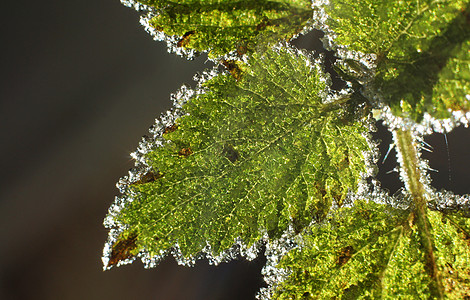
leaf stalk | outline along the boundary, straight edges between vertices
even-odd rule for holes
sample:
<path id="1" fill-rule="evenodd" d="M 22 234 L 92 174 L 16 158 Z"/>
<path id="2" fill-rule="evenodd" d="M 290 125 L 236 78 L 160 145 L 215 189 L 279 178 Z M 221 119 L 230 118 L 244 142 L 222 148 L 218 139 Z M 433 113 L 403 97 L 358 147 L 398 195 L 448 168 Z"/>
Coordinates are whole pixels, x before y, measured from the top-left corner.
<path id="1" fill-rule="evenodd" d="M 396 145 L 401 157 L 402 170 L 405 174 L 405 187 L 410 194 L 414 204 L 414 208 L 413 212 L 418 230 L 419 237 L 425 256 L 425 261 L 428 274 L 431 278 L 430 285 L 431 296 L 435 299 L 443 299 L 443 286 L 441 277 L 438 270 L 436 258 L 434 252 L 434 245 L 432 235 L 432 229 L 427 214 L 427 210 L 426 191 L 423 182 L 423 176 L 421 168 L 419 166 L 418 148 L 412 133 L 409 129 L 398 129 L 394 131 Z"/>

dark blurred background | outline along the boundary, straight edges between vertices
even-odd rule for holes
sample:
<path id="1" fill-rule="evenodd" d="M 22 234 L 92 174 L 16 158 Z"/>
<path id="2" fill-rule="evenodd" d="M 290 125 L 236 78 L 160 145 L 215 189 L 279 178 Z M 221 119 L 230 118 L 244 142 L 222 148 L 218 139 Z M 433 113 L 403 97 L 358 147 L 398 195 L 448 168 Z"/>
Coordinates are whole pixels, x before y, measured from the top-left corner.
<path id="1" fill-rule="evenodd" d="M 0 162 L 0 299 L 176 299 L 252 299 L 263 283 L 260 273 L 264 258 L 249 262 L 242 259 L 215 267 L 202 260 L 194 268 L 178 267 L 172 258 L 168 258 L 155 269 L 145 270 L 140 262 L 103 272 L 101 258 L 102 248 L 107 236 L 102 221 L 117 192 L 114 184 L 134 165 L 129 155 L 159 115 L 170 107 L 170 95 L 184 83 L 194 86 L 192 75 L 212 66 L 203 56 L 191 61 L 167 53 L 165 43 L 153 41 L 139 24 L 138 13 L 121 5 L 118 0 L 69 1 L 45 0 L 41 1 L 10 1 L 2 4 L 0 26 L 1 37 L 0 126 L 1 133 Z M 470 130 L 460 129 L 448 135 L 449 157 L 443 135 L 437 134 L 427 138 L 435 152 L 425 155 L 439 172 L 432 174 L 437 188 L 445 187 L 459 193 L 470 193 L 467 174 L 470 164 L 468 157 Z M 388 173 L 395 165 L 393 153 L 381 167 L 380 177 L 392 192 L 399 187 L 396 173 Z M 318 34 L 314 33 L 299 39 L 297 46 L 311 49 L 319 47 Z M 385 152 L 390 139 L 387 131 L 380 127 L 376 137 L 383 140 L 381 150 Z"/>

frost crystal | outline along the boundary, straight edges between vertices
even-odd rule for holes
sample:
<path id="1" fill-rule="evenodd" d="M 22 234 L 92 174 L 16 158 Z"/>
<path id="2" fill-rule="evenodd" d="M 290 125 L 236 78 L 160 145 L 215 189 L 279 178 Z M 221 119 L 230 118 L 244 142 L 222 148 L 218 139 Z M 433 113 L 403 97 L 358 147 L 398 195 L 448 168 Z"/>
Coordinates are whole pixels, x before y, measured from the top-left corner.
<path id="1" fill-rule="evenodd" d="M 456 195 L 449 191 L 441 191 L 434 193 L 432 201 L 429 203 L 429 207 L 432 209 L 441 211 L 449 213 L 461 212 L 465 218 L 470 218 L 470 195 Z"/>
<path id="2" fill-rule="evenodd" d="M 262 300 L 267 300 L 271 299 L 272 294 L 275 288 L 285 280 L 290 275 L 290 270 L 279 268 L 277 266 L 281 259 L 287 253 L 294 248 L 299 246 L 300 242 L 299 237 L 294 234 L 293 228 L 289 228 L 282 236 L 280 239 L 274 240 L 267 243 L 265 254 L 267 262 L 264 268 L 263 266 L 262 272 L 265 281 L 268 285 L 268 288 L 262 288 L 256 296 L 257 299 Z"/>
<path id="3" fill-rule="evenodd" d="M 121 3 L 126 6 L 132 8 L 133 8 L 137 11 L 141 11 L 148 10 L 149 8 L 149 7 L 136 1 L 132 0 L 121 0 Z"/>

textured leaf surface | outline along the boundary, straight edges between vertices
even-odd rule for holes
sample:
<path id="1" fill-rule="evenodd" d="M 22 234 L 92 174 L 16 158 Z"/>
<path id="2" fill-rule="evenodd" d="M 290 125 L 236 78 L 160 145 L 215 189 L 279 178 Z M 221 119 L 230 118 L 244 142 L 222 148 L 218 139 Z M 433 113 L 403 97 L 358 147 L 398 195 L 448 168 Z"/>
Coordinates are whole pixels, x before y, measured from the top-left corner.
<path id="1" fill-rule="evenodd" d="M 285 256 L 278 267 L 287 268 L 293 271 L 288 279 L 275 290 L 275 299 L 329 299 L 333 298 L 354 299 L 430 299 L 429 280 L 424 255 L 415 223 L 414 214 L 371 202 L 356 202 L 355 207 L 342 209 L 323 225 L 314 227 L 310 235 L 306 235 L 303 247 L 295 249 Z M 428 216 L 433 232 L 433 238 L 438 267 L 444 288 L 444 295 L 450 299 L 463 299 L 470 293 L 470 219 L 455 215 L 444 215 L 439 212 L 429 211 Z"/>
<path id="2" fill-rule="evenodd" d="M 239 236 L 248 247 L 261 239 L 266 232 L 272 237 L 278 237 L 292 223 L 298 232 L 314 219 L 323 219 L 332 203 L 341 204 L 348 191 L 356 189 L 361 173 L 365 171 L 363 152 L 370 149 L 363 134 L 367 130 L 360 122 L 346 123 L 340 116 L 342 104 L 322 103 L 326 87 L 317 69 L 312 66 L 306 57 L 287 47 L 254 56 L 246 65 L 240 65 L 241 77 L 228 74 L 220 74 L 203 83 L 204 92 L 190 99 L 182 108 L 186 115 L 177 120 L 175 125 L 167 129 L 163 135 L 167 142 L 148 153 L 146 158 L 154 176 L 149 180 L 141 180 L 127 189 L 134 200 L 126 205 L 115 218 L 131 235 L 139 249 L 144 249 L 154 255 L 172 247 L 177 243 L 184 257 L 195 255 L 209 243 L 213 256 L 229 248 Z"/>
<path id="3" fill-rule="evenodd" d="M 140 0 L 140 2 L 154 9 L 155 13 L 148 23 L 151 27 L 170 36 L 177 36 L 178 40 L 173 46 L 200 51 L 210 50 L 209 57 L 217 57 L 236 50 L 240 54 L 253 51 L 257 48 L 283 40 L 288 40 L 300 32 L 311 20 L 313 13 L 310 0 L 274 0 L 270 1 L 262 0 L 193 0 L 171 1 Z"/>
<path id="4" fill-rule="evenodd" d="M 375 85 L 396 114 L 419 120 L 425 111 L 438 118 L 450 117 L 449 110 L 459 110 L 468 111 L 470 107 L 470 31 L 470 5 L 468 0 L 379 1 L 375 0 L 356 1 L 352 0 L 331 0 L 326 9 L 331 18 L 328 22 L 332 29 L 338 33 L 337 43 L 348 45 L 354 50 L 377 55 L 377 65 Z"/>

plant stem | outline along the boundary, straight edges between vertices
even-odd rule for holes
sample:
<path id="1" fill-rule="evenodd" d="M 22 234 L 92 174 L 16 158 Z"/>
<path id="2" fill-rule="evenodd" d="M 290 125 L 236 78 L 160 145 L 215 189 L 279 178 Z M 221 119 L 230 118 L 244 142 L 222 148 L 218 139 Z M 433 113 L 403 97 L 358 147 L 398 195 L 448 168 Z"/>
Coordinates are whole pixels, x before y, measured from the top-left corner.
<path id="1" fill-rule="evenodd" d="M 414 203 L 414 213 L 419 236 L 422 247 L 425 254 L 426 266 L 428 273 L 431 278 L 430 287 L 431 294 L 434 299 L 443 299 L 443 287 L 436 260 L 434 253 L 434 248 L 430 224 L 427 215 L 426 191 L 423 182 L 423 175 L 419 165 L 419 160 L 417 146 L 412 134 L 410 130 L 398 129 L 394 131 L 396 144 L 401 157 L 402 170 L 406 179 L 405 184 L 406 189 L 410 193 Z"/>

